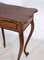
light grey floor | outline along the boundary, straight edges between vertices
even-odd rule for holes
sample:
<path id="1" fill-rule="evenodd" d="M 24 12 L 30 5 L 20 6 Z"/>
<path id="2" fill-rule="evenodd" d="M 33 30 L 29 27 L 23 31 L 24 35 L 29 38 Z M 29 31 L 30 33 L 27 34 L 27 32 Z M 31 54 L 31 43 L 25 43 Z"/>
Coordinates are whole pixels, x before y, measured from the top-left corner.
<path id="1" fill-rule="evenodd" d="M 0 31 L 0 60 L 17 60 L 17 58 L 19 50 L 19 34 L 18 33 L 6 30 L 5 31 L 6 44 L 6 48 L 3 47 L 3 41 L 1 32 L 1 28 Z M 27 58 L 24 53 L 25 52 L 22 53 L 21 60 L 44 60 L 44 40 L 41 40 L 35 39 L 32 37 L 31 36 L 30 42 L 29 42 L 27 47 L 27 51 L 30 52 L 29 56 Z M 28 29 L 28 27 L 26 31 L 24 31 L 24 43 L 25 43 L 28 35 L 28 31 L 26 34 L 26 32 Z"/>

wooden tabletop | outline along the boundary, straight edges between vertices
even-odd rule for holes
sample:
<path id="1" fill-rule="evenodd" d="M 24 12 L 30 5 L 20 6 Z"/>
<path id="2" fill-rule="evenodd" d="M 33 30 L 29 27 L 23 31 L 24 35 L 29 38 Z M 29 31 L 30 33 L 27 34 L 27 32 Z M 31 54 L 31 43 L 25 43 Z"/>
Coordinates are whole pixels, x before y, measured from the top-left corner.
<path id="1" fill-rule="evenodd" d="M 7 20 L 8 18 L 8 21 L 14 21 L 15 23 L 15 21 L 19 22 L 23 22 L 24 23 L 28 22 L 28 17 L 29 19 L 32 15 L 33 17 L 33 14 L 37 12 L 37 9 L 33 8 L 28 8 L 19 6 L 13 5 L 9 5 L 2 3 L 0 3 L 0 20 L 4 20 L 3 19 Z"/>

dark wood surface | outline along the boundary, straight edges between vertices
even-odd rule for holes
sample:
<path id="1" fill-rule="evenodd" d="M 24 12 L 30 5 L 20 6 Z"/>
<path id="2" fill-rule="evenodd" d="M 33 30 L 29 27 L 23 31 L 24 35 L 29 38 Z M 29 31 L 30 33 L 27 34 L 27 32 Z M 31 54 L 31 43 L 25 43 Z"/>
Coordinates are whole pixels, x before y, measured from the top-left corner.
<path id="1" fill-rule="evenodd" d="M 14 5 L 9 5 L 1 3 L 0 4 L 0 27 L 2 31 L 3 40 L 4 44 L 3 42 L 5 48 L 6 45 L 4 33 L 4 29 L 6 29 L 14 31 L 19 32 L 19 37 L 20 45 L 19 52 L 17 60 L 20 60 L 20 58 L 24 47 L 24 52 L 27 57 L 29 53 L 27 52 L 26 51 L 27 45 L 31 37 L 34 30 L 34 12 L 35 14 L 38 10 L 34 8 L 28 8 Z M 26 42 L 24 46 L 24 40 L 23 31 L 27 28 L 30 23 L 31 25 L 31 30 Z M 25 60 L 25 59 L 24 58 L 24 60 Z"/>
<path id="2" fill-rule="evenodd" d="M 33 8 L 29 8 L 23 7 L 18 6 L 8 5 L 1 3 L 0 4 L 0 17 L 2 18 L 9 18 L 11 22 L 12 21 L 22 22 L 26 23 L 27 22 L 29 17 L 31 17 L 36 11 L 37 13 L 37 9 Z M 7 19 L 5 19 L 5 20 L 6 20 Z M 12 20 L 11 21 L 11 19 L 12 19 Z"/>

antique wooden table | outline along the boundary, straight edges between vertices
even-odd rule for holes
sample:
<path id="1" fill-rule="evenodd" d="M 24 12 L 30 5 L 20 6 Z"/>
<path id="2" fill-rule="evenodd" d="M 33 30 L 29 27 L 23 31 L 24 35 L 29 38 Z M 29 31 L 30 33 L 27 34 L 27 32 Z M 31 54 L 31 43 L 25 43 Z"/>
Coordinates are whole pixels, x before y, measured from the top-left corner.
<path id="1" fill-rule="evenodd" d="M 26 48 L 29 41 L 32 35 L 34 28 L 34 23 L 33 19 L 34 17 L 34 13 L 38 12 L 37 11 L 37 9 L 33 8 L 27 8 L 18 6 L 3 4 L 5 3 L 0 3 L 0 27 L 2 31 L 3 40 L 4 46 L 5 48 L 6 45 L 4 33 L 4 29 L 6 29 L 14 31 L 19 32 L 19 36 L 20 40 L 19 39 L 20 43 L 20 47 L 19 51 L 18 58 L 17 60 L 21 60 L 20 59 L 23 49 L 24 48 L 24 52 L 27 57 L 29 53 L 27 51 L 26 53 Z M 25 46 L 24 46 L 24 42 L 23 31 L 27 28 L 30 23 L 31 25 L 31 30 L 27 40 L 25 44 Z"/>

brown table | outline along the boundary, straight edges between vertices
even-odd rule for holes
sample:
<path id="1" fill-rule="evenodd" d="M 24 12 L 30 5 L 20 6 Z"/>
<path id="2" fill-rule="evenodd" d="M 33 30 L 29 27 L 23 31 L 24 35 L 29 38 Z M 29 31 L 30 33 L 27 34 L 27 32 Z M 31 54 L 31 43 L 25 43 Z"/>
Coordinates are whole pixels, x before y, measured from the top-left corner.
<path id="1" fill-rule="evenodd" d="M 34 13 L 38 12 L 37 11 L 37 9 L 33 8 L 27 8 L 13 5 L 9 5 L 1 3 L 0 4 L 0 27 L 2 31 L 3 40 L 4 46 L 5 48 L 6 45 L 4 33 L 4 29 L 6 29 L 14 31 L 19 32 L 19 36 L 20 40 L 19 39 L 20 43 L 20 47 L 19 51 L 18 58 L 17 60 L 20 60 L 20 58 L 24 47 L 24 52 L 27 57 L 29 53 L 27 51 L 26 53 L 26 48 L 29 41 L 32 35 L 34 28 L 34 18 L 33 20 L 34 16 Z M 23 31 L 27 28 L 30 23 L 31 25 L 31 30 L 27 40 L 25 44 L 25 47 L 24 44 L 24 40 Z"/>

